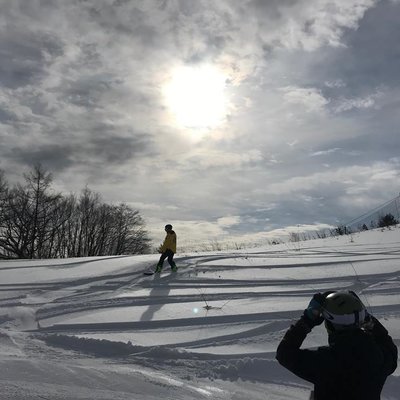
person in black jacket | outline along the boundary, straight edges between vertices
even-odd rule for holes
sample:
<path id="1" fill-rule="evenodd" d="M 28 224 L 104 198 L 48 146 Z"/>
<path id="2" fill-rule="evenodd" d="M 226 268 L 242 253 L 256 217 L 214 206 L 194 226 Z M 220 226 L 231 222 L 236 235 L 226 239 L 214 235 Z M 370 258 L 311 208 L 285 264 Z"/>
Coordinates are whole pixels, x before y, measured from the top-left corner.
<path id="1" fill-rule="evenodd" d="M 315 294 L 300 319 L 288 329 L 277 349 L 276 358 L 280 364 L 301 378 L 314 384 L 314 391 L 311 398 L 318 400 L 379 400 L 382 389 L 387 377 L 394 372 L 397 367 L 397 348 L 388 332 L 376 318 L 369 314 L 358 296 L 353 291 L 341 291 Z M 316 326 L 324 322 L 328 333 L 329 346 L 320 347 L 313 350 L 300 348 L 307 335 Z"/>

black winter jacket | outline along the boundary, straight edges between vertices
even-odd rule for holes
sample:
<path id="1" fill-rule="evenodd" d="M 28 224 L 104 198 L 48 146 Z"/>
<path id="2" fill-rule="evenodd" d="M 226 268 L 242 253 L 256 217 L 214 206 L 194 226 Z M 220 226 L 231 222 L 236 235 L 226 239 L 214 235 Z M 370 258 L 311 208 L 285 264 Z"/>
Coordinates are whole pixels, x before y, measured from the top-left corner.
<path id="1" fill-rule="evenodd" d="M 329 336 L 329 346 L 321 347 L 315 350 L 299 349 L 306 336 L 311 330 L 302 317 L 297 323 L 289 328 L 278 347 L 276 357 L 279 363 L 300 377 L 314 384 L 314 400 L 379 400 L 382 388 L 388 375 L 392 374 L 397 367 L 397 348 L 386 330 L 378 320 L 373 317 L 374 325 L 371 331 L 356 329 L 335 334 Z"/>

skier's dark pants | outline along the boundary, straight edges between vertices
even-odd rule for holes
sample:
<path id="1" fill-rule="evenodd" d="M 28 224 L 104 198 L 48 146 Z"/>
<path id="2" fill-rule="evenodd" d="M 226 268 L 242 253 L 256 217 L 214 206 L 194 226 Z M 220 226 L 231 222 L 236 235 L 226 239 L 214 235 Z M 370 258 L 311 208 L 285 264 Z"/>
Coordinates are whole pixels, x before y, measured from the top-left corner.
<path id="1" fill-rule="evenodd" d="M 173 261 L 174 253 L 172 250 L 168 249 L 163 253 L 161 254 L 160 259 L 158 263 L 158 266 L 162 267 L 163 264 L 165 259 L 167 258 L 168 262 L 171 267 L 171 268 L 175 267 L 175 262 Z"/>

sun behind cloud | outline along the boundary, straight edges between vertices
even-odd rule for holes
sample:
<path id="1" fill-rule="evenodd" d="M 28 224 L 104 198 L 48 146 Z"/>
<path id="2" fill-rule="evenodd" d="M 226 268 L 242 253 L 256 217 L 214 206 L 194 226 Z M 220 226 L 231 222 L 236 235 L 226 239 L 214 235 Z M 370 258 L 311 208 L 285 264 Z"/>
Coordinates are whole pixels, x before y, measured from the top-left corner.
<path id="1" fill-rule="evenodd" d="M 200 66 L 184 66 L 177 68 L 172 71 L 171 78 L 164 87 L 164 94 L 167 105 L 175 120 L 175 123 L 181 127 L 199 129 L 211 129 L 216 127 L 224 121 L 227 112 L 228 104 L 226 93 L 226 82 L 228 77 L 217 67 L 210 65 L 204 65 Z"/>

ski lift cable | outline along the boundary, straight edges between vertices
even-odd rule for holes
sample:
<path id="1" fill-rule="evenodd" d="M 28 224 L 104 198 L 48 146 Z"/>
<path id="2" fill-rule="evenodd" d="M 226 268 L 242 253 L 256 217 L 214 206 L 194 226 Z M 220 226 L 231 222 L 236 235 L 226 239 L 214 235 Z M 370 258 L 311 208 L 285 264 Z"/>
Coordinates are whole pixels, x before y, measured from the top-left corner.
<path id="1" fill-rule="evenodd" d="M 363 284 L 359 275 L 352 261 L 349 261 L 350 265 L 351 265 L 356 277 L 357 281 L 361 284 Z M 368 307 L 369 310 L 370 308 L 371 313 L 373 313 L 371 304 L 370 303 L 368 299 L 366 294 L 362 292 L 362 290 L 361 289 L 360 294 L 362 293 L 364 297 Z"/>
<path id="2" fill-rule="evenodd" d="M 397 210 L 397 201 L 400 197 L 400 195 L 384 203 L 365 213 L 360 216 L 353 219 L 344 224 L 346 226 L 350 225 L 359 220 L 367 216 L 372 214 L 381 208 L 382 208 L 388 205 L 393 202 L 394 202 Z"/>
<path id="3" fill-rule="evenodd" d="M 364 284 L 364 283 L 361 279 L 352 261 L 350 260 L 346 261 L 350 264 L 354 272 L 354 275 L 356 279 L 362 287 Z M 362 294 L 368 307 L 371 312 L 372 313 L 373 313 L 371 304 L 370 303 L 366 294 L 362 292 L 362 290 L 361 288 L 360 294 Z M 339 253 L 338 249 L 332 248 L 333 251 L 337 253 Z"/>
<path id="4" fill-rule="evenodd" d="M 399 198 L 400 200 L 400 194 L 394 201 L 396 210 L 397 212 L 397 218 L 400 218 L 398 203 Z"/>

